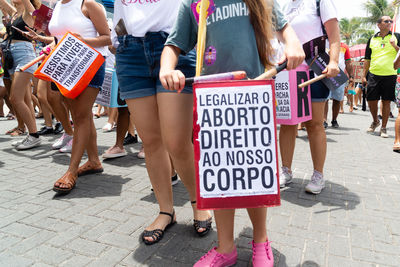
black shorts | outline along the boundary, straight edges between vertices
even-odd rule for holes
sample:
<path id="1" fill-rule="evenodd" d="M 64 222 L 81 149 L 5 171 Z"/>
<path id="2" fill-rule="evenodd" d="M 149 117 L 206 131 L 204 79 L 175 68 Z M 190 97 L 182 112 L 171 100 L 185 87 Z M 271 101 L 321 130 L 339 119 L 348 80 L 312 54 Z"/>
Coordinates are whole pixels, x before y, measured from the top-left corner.
<path id="1" fill-rule="evenodd" d="M 394 101 L 395 97 L 395 87 L 396 83 L 397 75 L 383 76 L 375 75 L 371 73 L 370 72 L 368 79 L 367 91 L 367 95 L 366 96 L 368 101 L 383 100 L 385 100 Z"/>

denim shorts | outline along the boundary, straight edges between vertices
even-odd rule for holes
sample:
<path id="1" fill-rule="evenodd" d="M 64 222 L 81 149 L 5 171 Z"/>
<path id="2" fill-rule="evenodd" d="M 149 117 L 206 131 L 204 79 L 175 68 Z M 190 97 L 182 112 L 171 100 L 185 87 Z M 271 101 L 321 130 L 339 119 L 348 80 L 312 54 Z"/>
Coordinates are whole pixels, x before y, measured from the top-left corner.
<path id="1" fill-rule="evenodd" d="M 327 100 L 330 93 L 330 92 L 329 88 L 324 85 L 322 81 L 318 81 L 310 85 L 311 89 L 311 101 L 314 102 L 323 102 Z M 310 79 L 314 78 L 315 76 L 313 71 L 310 71 Z"/>
<path id="2" fill-rule="evenodd" d="M 337 101 L 342 101 L 344 98 L 344 94 L 345 88 L 347 84 L 348 83 L 345 83 L 338 88 L 334 90 L 330 90 L 329 99 L 333 99 Z"/>
<path id="3" fill-rule="evenodd" d="M 118 37 L 119 44 L 116 55 L 116 69 L 120 90 L 121 99 L 130 99 L 150 96 L 164 92 L 177 92 L 164 89 L 159 79 L 160 63 L 160 59 L 164 44 L 168 36 L 166 32 L 149 32 L 143 37 L 135 37 L 128 35 Z M 186 77 L 191 77 L 195 75 L 195 64 L 196 56 L 193 50 L 185 56 L 179 56 L 177 69 L 181 70 Z M 181 91 L 184 93 L 192 93 L 192 86 L 187 86 Z"/>
<path id="4" fill-rule="evenodd" d="M 88 87 L 98 88 L 101 90 L 102 85 L 104 80 L 105 75 L 105 71 L 106 61 L 104 61 L 104 62 L 100 67 L 93 78 L 92 79 L 89 84 Z"/>
<path id="5" fill-rule="evenodd" d="M 36 57 L 32 43 L 24 41 L 21 41 L 13 43 L 10 44 L 10 48 L 14 63 L 13 68 L 9 69 L 8 70 L 9 74 L 11 75 L 15 73 L 15 71 L 20 71 L 21 67 L 22 67 L 30 62 L 36 58 Z M 23 72 L 32 73 L 39 67 L 37 66 L 39 65 L 35 64 L 32 66 Z"/>

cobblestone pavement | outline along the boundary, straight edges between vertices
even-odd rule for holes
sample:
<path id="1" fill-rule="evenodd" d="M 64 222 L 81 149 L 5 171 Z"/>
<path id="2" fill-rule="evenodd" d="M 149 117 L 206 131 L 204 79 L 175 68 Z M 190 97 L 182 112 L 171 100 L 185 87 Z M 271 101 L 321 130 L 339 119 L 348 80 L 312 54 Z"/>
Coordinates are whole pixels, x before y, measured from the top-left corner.
<path id="1" fill-rule="evenodd" d="M 70 156 L 50 150 L 56 136 L 44 136 L 42 146 L 28 151 L 18 152 L 9 145 L 14 138 L 2 134 L 16 125 L 15 121 L 7 121 L 1 118 L 0 125 L 0 266 L 190 266 L 216 243 L 216 231 L 203 239 L 195 236 L 191 223 L 192 213 L 188 197 L 181 182 L 173 188 L 178 224 L 171 228 L 160 243 L 152 246 L 145 246 L 140 240 L 140 235 L 146 225 L 153 220 L 158 211 L 145 168 L 145 162 L 136 157 L 140 144 L 127 146 L 128 156 L 119 159 L 104 161 L 105 173 L 80 178 L 74 191 L 65 197 L 56 197 L 51 189 L 54 181 L 66 171 Z M 390 138 L 386 139 L 365 132 L 371 121 L 369 113 L 358 110 L 351 114 L 347 113 L 339 116 L 340 129 L 327 128 L 328 150 L 325 172 L 327 187 L 320 195 L 315 196 L 304 193 L 304 187 L 312 173 L 307 137 L 304 131 L 299 132 L 293 167 L 295 180 L 290 186 L 282 191 L 282 206 L 268 210 L 268 231 L 274 253 L 276 266 L 400 266 L 400 184 L 399 165 L 400 155 L 391 151 L 394 135 L 394 119 L 390 120 L 388 130 Z M 251 224 L 244 210 L 237 212 L 235 234 L 240 258 L 236 266 L 251 266 Z M 98 141 L 100 154 L 115 142 L 115 132 L 105 133 L 101 131 L 105 118 L 95 120 L 98 131 Z"/>

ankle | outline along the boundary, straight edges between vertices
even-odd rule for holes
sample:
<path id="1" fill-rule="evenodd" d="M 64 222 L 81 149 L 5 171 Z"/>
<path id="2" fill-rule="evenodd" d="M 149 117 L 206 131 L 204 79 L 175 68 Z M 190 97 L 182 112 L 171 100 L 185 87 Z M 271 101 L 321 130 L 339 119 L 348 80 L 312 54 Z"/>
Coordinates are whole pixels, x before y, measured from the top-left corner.
<path id="1" fill-rule="evenodd" d="M 232 253 L 235 249 L 236 247 L 234 243 L 235 242 L 228 244 L 224 244 L 222 247 L 221 245 L 217 247 L 216 251 L 221 254 L 228 254 Z"/>
<path id="2" fill-rule="evenodd" d="M 255 244 L 259 244 L 264 243 L 268 241 L 268 236 L 265 234 L 261 235 L 257 235 L 253 234 L 253 240 Z"/>

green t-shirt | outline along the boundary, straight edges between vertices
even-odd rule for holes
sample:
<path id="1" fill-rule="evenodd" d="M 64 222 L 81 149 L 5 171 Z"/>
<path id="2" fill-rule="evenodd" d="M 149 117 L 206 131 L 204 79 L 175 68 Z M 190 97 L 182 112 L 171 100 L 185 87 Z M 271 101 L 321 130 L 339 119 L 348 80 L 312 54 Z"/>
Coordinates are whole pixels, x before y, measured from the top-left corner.
<path id="1" fill-rule="evenodd" d="M 254 78 L 264 72 L 264 67 L 260 60 L 253 28 L 250 22 L 248 9 L 245 3 L 241 0 L 214 0 L 216 10 L 207 18 L 207 29 L 205 54 L 202 74 L 213 74 L 239 70 L 243 70 L 247 72 L 248 77 Z M 193 49 L 197 41 L 197 37 L 198 25 L 191 7 L 191 4 L 197 0 L 183 0 L 174 27 L 167 40 L 166 45 L 176 46 L 186 53 Z M 287 23 L 276 1 L 274 0 L 274 15 L 275 27 L 277 31 L 281 30 Z"/>
<path id="2" fill-rule="evenodd" d="M 390 31 L 384 38 L 380 37 L 378 33 L 371 37 L 367 44 L 365 58 L 366 60 L 370 60 L 370 66 L 369 70 L 372 74 L 381 76 L 385 76 L 396 75 L 397 71 L 393 67 L 393 62 L 397 54 L 397 52 L 390 43 L 390 39 L 392 38 L 392 34 Z M 394 33 L 397 44 L 398 46 L 400 42 L 400 36 L 398 33 Z"/>

